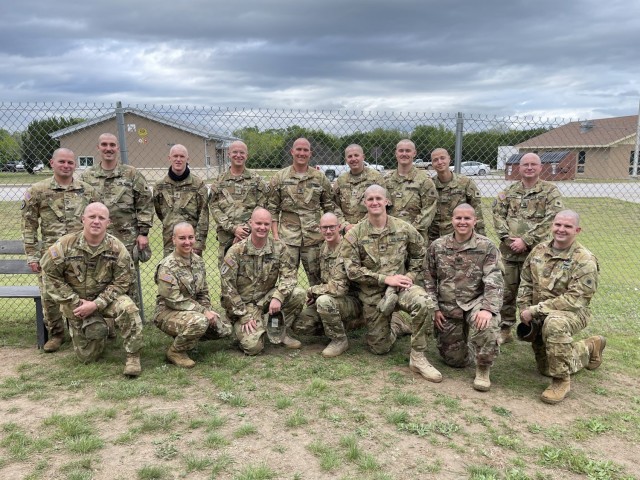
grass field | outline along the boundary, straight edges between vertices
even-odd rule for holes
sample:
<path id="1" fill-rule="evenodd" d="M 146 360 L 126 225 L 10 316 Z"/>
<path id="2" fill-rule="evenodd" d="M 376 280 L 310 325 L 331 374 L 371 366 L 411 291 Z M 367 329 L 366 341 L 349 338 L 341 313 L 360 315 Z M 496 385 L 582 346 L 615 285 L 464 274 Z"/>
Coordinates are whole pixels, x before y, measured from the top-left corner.
<path id="1" fill-rule="evenodd" d="M 543 404 L 537 399 L 549 380 L 537 374 L 528 343 L 506 344 L 492 371 L 492 390 L 486 394 L 472 390 L 473 369 L 451 369 L 440 363 L 432 343 L 427 355 L 445 376 L 442 384 L 434 385 L 422 380 L 407 369 L 409 338 L 401 338 L 388 355 L 374 356 L 364 348 L 363 330 L 350 334 L 351 350 L 337 359 L 325 360 L 319 354 L 326 342 L 321 338 L 306 337 L 301 352 L 269 347 L 264 355 L 245 358 L 229 340 L 202 343 L 192 355 L 199 364 L 191 371 L 179 370 L 163 361 L 169 338 L 150 325 L 146 325 L 142 376 L 134 381 L 121 377 L 124 356 L 119 338 L 110 345 L 103 361 L 86 367 L 77 362 L 67 342 L 59 353 L 48 355 L 34 349 L 33 302 L 0 300 L 4 313 L 0 325 L 0 478 L 65 479 L 368 479 L 442 478 L 447 479 L 640 479 L 637 450 L 640 439 L 640 387 L 637 377 L 640 366 L 639 257 L 640 216 L 638 204 L 604 199 L 567 199 L 568 206 L 582 213 L 584 231 L 580 238 L 599 258 L 602 273 L 598 293 L 593 303 L 594 321 L 581 335 L 604 334 L 609 338 L 602 368 L 574 376 L 570 397 L 557 407 Z M 151 317 L 154 302 L 153 263 L 160 259 L 161 242 L 154 228 L 154 258 L 142 268 L 147 318 Z M 215 265 L 214 238 L 209 239 L 207 256 L 213 301 L 217 301 L 219 287 Z M 3 238 L 19 238 L 19 216 L 6 216 Z M 18 202 L 3 202 L 2 211 L 17 212 Z M 487 200 L 484 216 L 491 218 Z"/>

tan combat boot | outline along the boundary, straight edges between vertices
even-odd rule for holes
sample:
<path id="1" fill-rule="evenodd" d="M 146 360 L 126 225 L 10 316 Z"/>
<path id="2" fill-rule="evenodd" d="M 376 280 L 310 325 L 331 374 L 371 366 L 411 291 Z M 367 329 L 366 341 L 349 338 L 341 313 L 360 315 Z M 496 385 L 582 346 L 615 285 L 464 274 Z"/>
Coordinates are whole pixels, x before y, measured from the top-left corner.
<path id="1" fill-rule="evenodd" d="M 136 377 L 141 374 L 140 353 L 128 353 L 126 363 L 123 374 L 127 376 Z"/>
<path id="2" fill-rule="evenodd" d="M 426 358 L 423 352 L 419 352 L 413 349 L 412 348 L 410 356 L 410 370 L 419 373 L 427 380 L 431 382 L 438 383 L 442 381 L 442 375 L 436 368 L 432 366 Z"/>
<path id="3" fill-rule="evenodd" d="M 604 349 L 606 345 L 606 338 L 602 336 L 593 336 L 588 338 L 585 342 L 589 349 L 590 356 L 588 365 L 585 368 L 589 370 L 595 370 L 601 365 L 602 361 L 602 354 Z"/>
<path id="4" fill-rule="evenodd" d="M 166 353 L 166 357 L 168 361 L 181 368 L 193 368 L 196 363 L 184 352 L 180 352 L 176 350 L 172 344 L 169 348 Z"/>
<path id="5" fill-rule="evenodd" d="M 564 400 L 564 399 L 570 391 L 570 377 L 562 378 L 553 377 L 551 385 L 543 392 L 541 396 L 541 400 L 545 403 L 551 404 L 555 404 L 559 403 Z"/>
<path id="6" fill-rule="evenodd" d="M 302 343 L 298 340 L 291 337 L 290 337 L 285 333 L 284 338 L 283 336 L 282 343 L 284 344 L 286 348 L 291 349 L 299 349 L 302 347 Z"/>
<path id="7" fill-rule="evenodd" d="M 44 352 L 51 353 L 56 352 L 64 342 L 64 335 L 59 335 L 51 336 L 45 344 L 44 343 L 43 350 Z"/>
<path id="8" fill-rule="evenodd" d="M 394 332 L 397 338 L 407 335 L 412 335 L 412 330 L 411 326 L 406 323 L 401 313 L 399 312 L 394 312 L 391 317 L 390 325 L 390 329 Z"/>
<path id="9" fill-rule="evenodd" d="M 490 390 L 491 383 L 490 380 L 490 366 L 476 366 L 476 373 L 475 378 L 473 384 L 473 388 L 478 391 L 485 392 Z"/>
<path id="10" fill-rule="evenodd" d="M 502 328 L 500 334 L 499 340 L 499 344 L 503 344 L 512 343 L 514 339 L 511 330 L 511 328 Z"/>
<path id="11" fill-rule="evenodd" d="M 346 351 L 350 345 L 346 336 L 338 339 L 333 339 L 321 353 L 323 357 L 328 358 L 336 357 L 340 355 Z"/>

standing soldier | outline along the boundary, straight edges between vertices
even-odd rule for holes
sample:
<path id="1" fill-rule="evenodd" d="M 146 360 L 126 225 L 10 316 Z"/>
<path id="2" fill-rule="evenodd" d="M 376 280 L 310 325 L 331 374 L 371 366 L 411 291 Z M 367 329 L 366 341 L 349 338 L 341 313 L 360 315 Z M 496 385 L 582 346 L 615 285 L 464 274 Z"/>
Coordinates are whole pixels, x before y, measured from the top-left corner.
<path id="1" fill-rule="evenodd" d="M 452 172 L 449 168 L 451 161 L 448 151 L 442 148 L 436 148 L 431 154 L 432 167 L 437 173 L 433 180 L 438 194 L 437 211 L 429 230 L 429 237 L 431 241 L 449 234 L 453 233 L 452 217 L 453 211 L 458 205 L 466 203 L 472 206 L 475 211 L 476 224 L 475 231 L 481 235 L 485 234 L 480 192 L 474 181 L 466 176 Z"/>
<path id="2" fill-rule="evenodd" d="M 511 329 L 516 320 L 516 300 L 523 264 L 527 256 L 535 246 L 549 236 L 549 231 L 553 218 L 563 207 L 561 195 L 557 187 L 550 182 L 539 180 L 542 168 L 540 157 L 533 153 L 527 153 L 521 158 L 519 169 L 521 180 L 512 184 L 505 190 L 499 193 L 493 205 L 494 224 L 497 236 L 500 240 L 500 251 L 503 257 L 505 286 L 503 306 L 501 312 L 501 343 L 507 343 L 513 340 Z"/>
<path id="3" fill-rule="evenodd" d="M 98 191 L 103 202 L 109 210 L 111 218 L 108 231 L 122 242 L 131 256 L 135 259 L 134 246 L 140 251 L 147 249 L 149 245 L 148 236 L 153 220 L 153 204 L 152 193 L 144 177 L 135 167 L 118 163 L 118 141 L 115 135 L 108 133 L 104 133 L 99 136 L 98 147 L 101 158 L 100 163 L 89 168 L 82 173 L 81 179 L 90 184 Z M 137 278 L 133 278 L 130 294 L 138 306 L 142 306 L 142 298 L 138 288 Z M 139 265 L 134 261 L 136 273 Z"/>
<path id="4" fill-rule="evenodd" d="M 228 151 L 230 162 L 229 171 L 219 175 L 211 185 L 210 206 L 211 215 L 217 225 L 218 253 L 219 269 L 223 266 L 224 256 L 231 245 L 248 237 L 250 232 L 249 221 L 252 213 L 256 207 L 266 207 L 269 190 L 267 184 L 259 174 L 245 167 L 248 156 L 248 152 L 246 144 L 240 141 L 235 141 L 230 144 Z"/>
<path id="5" fill-rule="evenodd" d="M 293 159 L 292 165 L 281 170 L 272 177 L 270 184 L 270 195 L 267 208 L 274 215 L 272 229 L 275 240 L 281 240 L 286 244 L 298 265 L 301 260 L 311 286 L 320 284 L 319 249 L 323 239 L 319 229 L 319 221 L 322 213 L 333 212 L 340 218 L 341 214 L 333 201 L 333 192 L 330 182 L 322 172 L 309 167 L 311 148 L 309 141 L 304 138 L 299 138 L 294 142 L 291 152 Z"/>
<path id="6" fill-rule="evenodd" d="M 44 320 L 50 337 L 42 349 L 46 352 L 56 352 L 64 341 L 64 326 L 59 307 L 47 293 L 44 287 L 40 263 L 41 254 L 57 241 L 61 236 L 82 230 L 81 216 L 87 205 L 98 200 L 98 195 L 94 188 L 83 182 L 74 179 L 73 175 L 77 166 L 75 155 L 70 149 L 60 148 L 54 151 L 50 164 L 53 171 L 53 177 L 36 183 L 27 190 L 22 205 L 22 231 L 27 263 L 33 272 L 40 272 L 39 285 L 43 303 Z M 41 234 L 41 245 L 38 239 L 38 228 Z"/>
<path id="7" fill-rule="evenodd" d="M 285 244 L 280 240 L 269 238 L 269 233 L 272 223 L 272 216 L 265 208 L 257 208 L 252 214 L 250 222 L 251 231 L 249 237 L 233 245 L 226 254 L 221 272 L 222 303 L 230 320 L 233 324 L 233 330 L 243 352 L 249 355 L 256 355 L 264 349 L 264 335 L 267 331 L 267 322 L 263 316 L 267 313 L 272 316 L 283 315 L 282 324 L 278 318 L 278 330 L 283 329 L 276 342 L 282 342 L 287 348 L 296 349 L 301 348 L 301 342 L 288 336 L 287 331 L 304 305 L 305 291 L 297 286 L 297 264 Z"/>
<path id="8" fill-rule="evenodd" d="M 178 144 L 171 147 L 169 154 L 170 167 L 166 176 L 155 185 L 153 198 L 156 215 L 162 221 L 163 231 L 164 256 L 168 255 L 173 249 L 173 227 L 179 223 L 186 222 L 192 225 L 195 231 L 195 243 L 193 247 L 193 252 L 200 256 L 205 248 L 209 224 L 208 192 L 205 184 L 202 179 L 191 173 L 188 165 L 189 159 L 188 150 L 182 145 Z"/>
<path id="9" fill-rule="evenodd" d="M 452 219 L 453 233 L 435 240 L 429 247 L 425 272 L 425 289 L 437 306 L 434 316 L 436 342 L 441 356 L 448 365 L 461 368 L 474 361 L 476 365 L 476 373 L 473 388 L 479 391 L 488 391 L 490 387 L 490 368 L 499 352 L 498 340 L 503 291 L 503 281 L 499 250 L 488 238 L 473 232 L 476 221 L 474 209 L 470 204 L 462 203 L 453 210 Z"/>
<path id="10" fill-rule="evenodd" d="M 83 231 L 65 235 L 46 251 L 42 258 L 42 267 L 45 277 L 45 287 L 67 320 L 76 356 L 84 363 L 96 361 L 104 351 L 108 330 L 105 317 L 113 318 L 121 332 L 127 357 L 124 374 L 135 377 L 141 374 L 140 353 L 143 344 L 142 323 L 136 305 L 126 293 L 132 281 L 134 269 L 131 257 L 122 242 L 107 233 L 110 213 L 104 204 L 92 203 L 86 207 L 82 217 Z"/>
<path id="11" fill-rule="evenodd" d="M 364 166 L 365 157 L 361 146 L 356 144 L 351 144 L 345 150 L 345 161 L 351 170 L 339 176 L 334 187 L 335 199 L 337 205 L 344 216 L 345 222 L 345 232 L 352 228 L 357 223 L 366 216 L 367 210 L 364 204 L 364 191 L 370 186 L 374 184 L 383 185 L 384 181 L 381 174 L 375 170 Z"/>
<path id="12" fill-rule="evenodd" d="M 193 226 L 185 221 L 174 225 L 173 237 L 174 251 L 161 261 L 156 268 L 155 279 L 158 289 L 156 309 L 153 321 L 158 328 L 175 339 L 166 353 L 167 360 L 179 367 L 191 369 L 196 363 L 188 356 L 187 351 L 195 348 L 199 340 L 223 338 L 231 334 L 231 327 L 227 321 L 220 318 L 219 314 L 212 310 L 206 276 L 206 270 L 204 260 L 194 252 L 196 237 Z"/>
<path id="13" fill-rule="evenodd" d="M 527 332 L 525 336 L 532 344 L 538 370 L 543 375 L 552 377 L 552 384 L 540 395 L 544 403 L 556 404 L 564 400 L 570 389 L 570 376 L 584 368 L 591 370 L 597 369 L 602 363 L 602 355 L 607 340 L 602 336 L 593 336 L 577 342 L 572 342 L 572 336 L 585 328 L 591 319 L 590 302 L 597 289 L 599 269 L 596 257 L 576 240 L 580 230 L 578 213 L 565 209 L 555 216 L 551 228 L 552 240 L 542 242 L 534 248 L 525 261 L 522 270 L 522 279 L 517 299 L 522 324 L 518 325 L 518 333 Z"/>
<path id="14" fill-rule="evenodd" d="M 404 139 L 397 144 L 396 151 L 397 169 L 385 173 L 385 187 L 387 188 L 390 205 L 389 215 L 403 220 L 414 226 L 423 237 L 428 246 L 428 230 L 436 214 L 437 200 L 437 192 L 434 184 L 429 174 L 414 167 L 413 162 L 417 152 L 414 143 L 408 139 Z"/>
<path id="15" fill-rule="evenodd" d="M 365 205 L 368 211 L 367 216 L 346 234 L 340 247 L 348 278 L 359 285 L 364 316 L 367 320 L 367 344 L 374 354 L 384 354 L 390 351 L 397 337 L 403 333 L 404 325 L 395 322 L 389 313 L 382 312 L 378 305 L 388 285 L 398 289 L 397 307 L 410 314 L 412 322 L 410 365 L 411 370 L 420 373 L 426 380 L 439 383 L 442 379 L 440 372 L 428 362 L 425 356 L 427 345 L 427 329 L 432 326 L 434 305 L 422 287 L 416 284 L 422 278 L 425 255 L 424 239 L 413 226 L 386 213 L 387 200 L 385 188 L 373 184 L 365 192 Z"/>

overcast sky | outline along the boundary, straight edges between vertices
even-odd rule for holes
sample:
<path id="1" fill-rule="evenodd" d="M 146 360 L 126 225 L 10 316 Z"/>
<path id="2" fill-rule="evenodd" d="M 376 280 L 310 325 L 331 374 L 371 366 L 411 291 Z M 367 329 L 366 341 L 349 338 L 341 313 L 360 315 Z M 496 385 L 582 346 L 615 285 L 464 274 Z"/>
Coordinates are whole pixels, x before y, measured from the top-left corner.
<path id="1" fill-rule="evenodd" d="M 640 96 L 640 1 L 636 0 L 465 0 L 434 1 L 372 0 L 237 0 L 233 1 L 205 0 L 112 0 L 70 1 L 3 0 L 0 6 L 0 102 L 112 102 L 181 105 L 422 112 L 461 112 L 499 115 L 592 118 L 637 114 Z"/>

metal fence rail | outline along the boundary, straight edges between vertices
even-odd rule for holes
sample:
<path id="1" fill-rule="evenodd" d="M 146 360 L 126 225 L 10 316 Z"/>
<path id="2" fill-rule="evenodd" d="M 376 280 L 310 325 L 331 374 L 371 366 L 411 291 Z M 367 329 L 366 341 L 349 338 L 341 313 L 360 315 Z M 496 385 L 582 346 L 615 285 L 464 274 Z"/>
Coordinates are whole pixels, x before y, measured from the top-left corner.
<path id="1" fill-rule="evenodd" d="M 532 151 L 545 156 L 543 177 L 556 182 L 568 205 L 583 215 L 585 232 L 580 239 L 600 258 L 602 273 L 601 292 L 623 305 L 636 298 L 640 287 L 636 272 L 640 270 L 640 186 L 636 180 L 634 165 L 638 136 L 638 116 L 586 121 L 555 118 L 501 117 L 461 113 L 444 114 L 377 112 L 272 110 L 150 105 L 0 103 L 0 187 L 2 239 L 20 239 L 20 206 L 26 187 L 52 174 L 47 163 L 54 149 L 60 146 L 71 148 L 79 159 L 78 173 L 100 160 L 96 146 L 98 135 L 104 132 L 116 133 L 127 150 L 128 162 L 141 170 L 151 184 L 164 176 L 169 165 L 167 152 L 173 144 L 182 143 L 190 150 L 190 170 L 210 183 L 215 175 L 227 168 L 226 146 L 234 139 L 242 139 L 249 147 L 248 166 L 259 170 L 266 176 L 291 163 L 289 151 L 294 140 L 302 135 L 312 141 L 312 164 L 342 164 L 344 147 L 355 142 L 363 147 L 367 161 L 389 168 L 395 168 L 395 146 L 400 139 L 411 138 L 416 145 L 419 157 L 429 162 L 431 150 L 440 147 L 446 148 L 455 160 L 455 168 L 465 173 L 465 162 L 479 162 L 487 165 L 488 174 L 474 178 L 482 193 L 485 218 L 491 218 L 491 200 L 514 179 L 517 154 Z M 151 315 L 155 299 L 154 268 L 162 253 L 161 229 L 157 219 L 150 238 L 154 252 L 152 261 L 140 265 L 147 318 Z M 220 284 L 217 271 L 215 230 L 213 224 L 204 257 L 209 267 L 209 281 L 214 303 L 218 302 Z M 6 318 L 20 318 L 33 314 L 31 306 L 16 300 L 2 300 Z M 616 316 L 625 315 L 630 309 L 622 307 L 608 314 Z M 118 112 L 123 120 L 120 130 L 117 123 Z M 491 222 L 487 222 L 490 236 L 494 236 Z M 33 282 L 34 278 L 24 278 L 25 283 Z"/>

